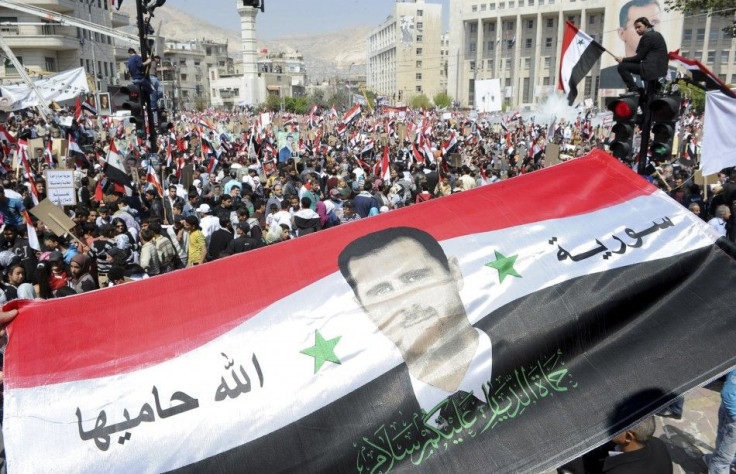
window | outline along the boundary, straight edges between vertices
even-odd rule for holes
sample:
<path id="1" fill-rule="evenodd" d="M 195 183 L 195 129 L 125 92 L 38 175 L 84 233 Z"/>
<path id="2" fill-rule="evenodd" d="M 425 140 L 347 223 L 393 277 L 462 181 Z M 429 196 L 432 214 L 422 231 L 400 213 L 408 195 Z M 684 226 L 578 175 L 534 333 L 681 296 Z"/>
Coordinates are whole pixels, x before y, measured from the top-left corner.
<path id="1" fill-rule="evenodd" d="M 543 80 L 543 85 L 545 86 L 549 86 L 550 84 L 550 78 L 548 77 L 544 77 Z"/>
<path id="2" fill-rule="evenodd" d="M 524 99 L 523 97 L 524 102 L 528 102 L 526 103 L 532 102 L 531 91 L 530 78 L 524 78 L 523 81 L 523 91 Z"/>
<path id="3" fill-rule="evenodd" d="M 423 52 L 421 46 L 420 48 L 416 48 L 416 53 L 417 55 L 421 55 L 422 53 Z"/>
<path id="4" fill-rule="evenodd" d="M 499 10 L 504 9 L 505 7 L 505 2 L 500 2 L 498 6 Z"/>
<path id="5" fill-rule="evenodd" d="M 423 10 L 417 10 L 417 16 L 422 17 L 423 15 Z"/>
<path id="6" fill-rule="evenodd" d="M 721 51 L 721 63 L 724 64 L 728 63 L 729 51 Z"/>
<path id="7" fill-rule="evenodd" d="M 707 54 L 707 63 L 713 63 L 715 60 L 715 51 L 708 51 Z"/>
<path id="8" fill-rule="evenodd" d="M 718 40 L 719 34 L 719 30 L 717 29 L 711 29 L 709 33 L 709 41 L 710 41 L 714 42 Z"/>
<path id="9" fill-rule="evenodd" d="M 697 31 L 696 40 L 699 41 L 703 41 L 705 37 L 705 29 L 698 29 Z"/>
<path id="10" fill-rule="evenodd" d="M 186 81 L 187 79 L 187 74 L 183 73 L 180 76 L 180 80 L 182 81 Z"/>
<path id="11" fill-rule="evenodd" d="M 496 9 L 496 5 L 495 3 L 491 3 L 490 5 L 489 3 L 489 11 L 490 9 L 492 11 Z"/>
<path id="12" fill-rule="evenodd" d="M 56 72 L 56 65 L 55 58 L 51 57 L 45 57 L 44 60 L 45 66 L 45 70 L 51 72 Z"/>
<path id="13" fill-rule="evenodd" d="M 569 16 L 568 17 L 568 21 L 572 22 L 573 23 L 577 22 L 576 21 L 576 17 L 573 15 Z"/>
<path id="14" fill-rule="evenodd" d="M 506 78 L 505 81 L 505 87 L 511 87 L 511 78 Z"/>
<path id="15" fill-rule="evenodd" d="M 473 5 L 471 8 L 472 13 L 473 12 L 477 12 L 477 5 Z"/>
<path id="16" fill-rule="evenodd" d="M 589 20 L 589 24 L 595 24 L 596 18 L 596 16 L 594 15 L 590 15 Z"/>
<path id="17" fill-rule="evenodd" d="M 422 91 L 422 87 L 421 85 L 417 85 L 415 89 L 417 93 L 418 92 L 421 93 Z"/>
<path id="18" fill-rule="evenodd" d="M 515 3 L 514 1 L 510 1 L 508 2 L 509 6 L 510 9 L 515 8 Z"/>
<path id="19" fill-rule="evenodd" d="M 525 57 L 527 58 L 524 58 L 524 69 L 530 69 L 531 65 L 531 60 L 529 57 Z"/>
<path id="20" fill-rule="evenodd" d="M 0 32 L 2 33 L 19 34 L 19 29 L 17 25 L 4 25 L 0 27 Z M 19 19 L 16 17 L 0 17 L 0 22 L 17 23 Z"/>
<path id="21" fill-rule="evenodd" d="M 528 3 L 529 6 L 534 6 L 535 2 L 534 0 L 529 0 Z"/>
<path id="22" fill-rule="evenodd" d="M 692 39 L 692 29 L 685 29 L 683 32 L 683 42 L 690 42 Z"/>
<path id="23" fill-rule="evenodd" d="M 527 38 L 525 41 L 525 48 L 529 49 L 530 48 L 532 47 L 532 40 L 531 38 Z"/>
<path id="24" fill-rule="evenodd" d="M 513 21 L 509 21 L 507 22 L 506 23 L 506 30 L 509 31 L 514 29 L 514 23 Z"/>
<path id="25" fill-rule="evenodd" d="M 473 72 L 476 68 L 476 64 L 475 61 L 471 61 L 469 64 L 471 72 L 472 70 Z"/>
<path id="26" fill-rule="evenodd" d="M 477 52 L 476 51 L 476 44 L 477 43 L 473 42 L 469 44 L 469 48 L 471 53 Z"/>
<path id="27" fill-rule="evenodd" d="M 545 68 L 549 69 L 551 66 L 551 58 L 549 57 L 544 57 L 543 63 Z"/>
<path id="28" fill-rule="evenodd" d="M 477 23 L 471 23 L 470 26 L 470 33 L 476 33 L 477 31 Z"/>
<path id="29" fill-rule="evenodd" d="M 102 72 L 102 62 L 100 61 L 98 61 L 97 69 L 97 73 L 99 76 Z M 52 69 L 48 69 L 46 70 L 50 70 Z"/>
<path id="30" fill-rule="evenodd" d="M 591 77 L 587 77 L 586 79 L 585 77 L 584 97 L 589 97 L 591 96 L 592 88 L 592 79 Z"/>
<path id="31" fill-rule="evenodd" d="M 554 26 L 554 19 L 552 18 L 548 18 L 546 22 L 546 26 L 549 28 L 555 27 Z M 541 2 L 540 3 L 541 5 Z"/>
<path id="32" fill-rule="evenodd" d="M 423 22 L 417 22 L 416 25 L 416 29 L 418 30 L 422 30 L 423 28 Z"/>
<path id="33" fill-rule="evenodd" d="M 421 35 L 417 35 L 416 40 L 418 42 L 423 42 L 423 36 Z"/>
<path id="34" fill-rule="evenodd" d="M 481 4 L 480 9 L 480 11 L 486 11 L 487 7 L 486 4 Z"/>
<path id="35" fill-rule="evenodd" d="M 421 60 L 417 60 L 416 63 L 416 68 L 422 68 L 422 62 Z"/>
<path id="36" fill-rule="evenodd" d="M 495 30 L 495 23 L 489 23 L 489 26 L 488 31 L 490 32 L 494 32 Z"/>
<path id="37" fill-rule="evenodd" d="M 415 76 L 416 80 L 422 80 L 422 73 L 416 73 Z"/>
<path id="38" fill-rule="evenodd" d="M 547 48 L 551 48 L 553 44 L 553 38 L 551 37 L 547 37 L 545 40 L 545 47 Z"/>
<path id="39" fill-rule="evenodd" d="M 492 59 L 487 61 L 487 66 L 488 70 L 493 71 L 494 67 L 494 59 L 493 61 Z"/>
<path id="40" fill-rule="evenodd" d="M 511 70 L 511 60 L 510 58 L 506 58 L 505 63 L 505 69 L 507 70 Z"/>
<path id="41" fill-rule="evenodd" d="M 91 63 L 89 59 L 86 59 L 85 61 L 86 65 L 86 69 L 85 67 L 87 73 L 91 73 L 92 72 L 92 68 Z"/>
<path id="42" fill-rule="evenodd" d="M 534 27 L 534 20 L 528 20 L 527 23 L 527 28 L 529 29 L 533 29 Z"/>
<path id="43" fill-rule="evenodd" d="M 493 40 L 491 40 L 487 42 L 487 50 L 489 51 L 493 51 L 494 49 L 494 44 Z"/>
<path id="44" fill-rule="evenodd" d="M 721 81 L 726 82 L 727 82 L 727 75 L 725 74 L 719 74 L 718 76 Z"/>
<path id="45" fill-rule="evenodd" d="M 99 37 L 99 33 L 95 32 L 94 34 L 94 38 L 95 42 L 99 42 L 100 41 Z"/>
<path id="46" fill-rule="evenodd" d="M 184 59 L 180 59 L 179 61 L 179 65 L 182 66 L 186 66 L 186 60 Z"/>

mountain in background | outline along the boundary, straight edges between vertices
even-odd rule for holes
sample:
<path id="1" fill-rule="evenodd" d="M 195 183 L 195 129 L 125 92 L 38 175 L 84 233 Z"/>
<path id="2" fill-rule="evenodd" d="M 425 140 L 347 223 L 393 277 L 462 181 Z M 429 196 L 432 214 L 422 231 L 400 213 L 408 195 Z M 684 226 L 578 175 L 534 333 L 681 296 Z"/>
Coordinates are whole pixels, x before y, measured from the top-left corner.
<path id="1" fill-rule="evenodd" d="M 351 74 L 365 74 L 368 37 L 372 27 L 366 26 L 310 35 L 290 35 L 270 40 L 257 40 L 257 50 L 266 49 L 270 52 L 298 53 L 303 56 L 310 81 L 316 81 Z M 220 27 L 183 12 L 168 4 L 163 8 L 157 9 L 151 24 L 156 31 L 167 40 L 177 40 L 181 41 L 196 39 L 228 43 L 229 56 L 240 60 L 241 50 L 240 31 Z M 131 25 L 135 25 L 135 3 L 126 1 L 121 8 L 121 13 L 129 15 Z M 125 30 L 135 34 L 135 26 L 130 26 Z"/>

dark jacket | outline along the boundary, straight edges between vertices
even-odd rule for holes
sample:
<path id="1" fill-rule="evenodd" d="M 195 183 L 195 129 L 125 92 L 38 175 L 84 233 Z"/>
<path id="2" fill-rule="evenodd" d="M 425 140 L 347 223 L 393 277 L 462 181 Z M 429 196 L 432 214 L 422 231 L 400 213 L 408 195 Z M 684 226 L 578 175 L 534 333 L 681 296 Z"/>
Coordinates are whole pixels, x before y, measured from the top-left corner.
<path id="1" fill-rule="evenodd" d="M 652 437 L 642 449 L 609 457 L 604 461 L 603 473 L 608 474 L 671 474 L 673 471 L 671 458 L 664 443 L 659 439 Z"/>
<path id="2" fill-rule="evenodd" d="M 663 36 L 658 32 L 650 28 L 641 37 L 636 52 L 635 56 L 623 58 L 621 62 L 626 62 L 641 63 L 641 78 L 646 81 L 659 79 L 667 74 L 669 61 L 667 47 Z"/>

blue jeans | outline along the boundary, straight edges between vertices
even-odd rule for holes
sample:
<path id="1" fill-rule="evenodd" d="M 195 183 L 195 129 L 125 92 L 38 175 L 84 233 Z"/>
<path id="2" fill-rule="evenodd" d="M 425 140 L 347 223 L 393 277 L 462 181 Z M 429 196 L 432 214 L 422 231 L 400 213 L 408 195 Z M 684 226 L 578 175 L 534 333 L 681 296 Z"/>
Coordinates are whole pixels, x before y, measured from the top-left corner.
<path id="1" fill-rule="evenodd" d="M 131 81 L 135 84 L 140 86 L 141 90 L 149 95 L 149 99 L 150 107 L 152 111 L 156 111 L 158 107 L 158 94 L 156 89 L 153 85 L 150 80 L 143 78 L 145 79 L 134 79 Z"/>
<path id="2" fill-rule="evenodd" d="M 728 413 L 722 403 L 718 412 L 718 426 L 714 452 L 710 460 L 708 474 L 726 474 L 730 473 L 730 466 L 736 454 L 736 421 Z"/>

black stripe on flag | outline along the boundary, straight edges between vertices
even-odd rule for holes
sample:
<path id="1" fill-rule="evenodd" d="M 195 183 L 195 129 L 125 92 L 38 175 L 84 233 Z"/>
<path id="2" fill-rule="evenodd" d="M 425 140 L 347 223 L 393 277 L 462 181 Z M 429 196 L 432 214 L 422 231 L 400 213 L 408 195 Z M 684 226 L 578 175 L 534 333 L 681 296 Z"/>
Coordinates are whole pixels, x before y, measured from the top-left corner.
<path id="1" fill-rule="evenodd" d="M 736 296 L 726 275 L 734 273 L 734 262 L 713 245 L 685 254 L 588 275 L 547 288 L 507 304 L 480 319 L 474 326 L 492 339 L 493 367 L 488 393 L 498 397 L 495 406 L 487 401 L 490 395 L 457 393 L 451 397 L 455 412 L 439 411 L 449 419 L 441 437 L 423 423 L 405 364 L 400 365 L 332 403 L 295 422 L 255 440 L 180 469 L 174 472 L 443 472 L 545 472 L 593 448 L 662 407 L 677 396 L 720 375 L 736 363 L 736 312 Z M 565 369 L 564 388 L 542 397 L 542 392 L 512 395 L 505 387 L 540 362 L 556 356 Z M 513 404 L 492 428 L 483 429 L 501 405 Z"/>
<path id="2" fill-rule="evenodd" d="M 568 102 L 571 106 L 578 94 L 577 86 L 588 73 L 599 59 L 605 50 L 600 44 L 593 40 L 584 51 L 579 60 L 573 67 L 569 83 L 570 91 L 568 95 Z"/>
<path id="3" fill-rule="evenodd" d="M 107 177 L 113 181 L 121 185 L 132 189 L 133 187 L 131 177 L 121 170 L 115 166 L 106 162 L 104 165 L 104 172 Z"/>

